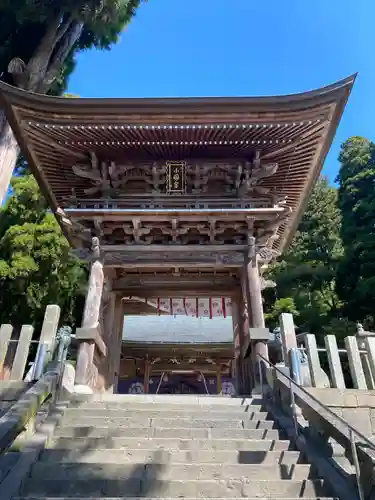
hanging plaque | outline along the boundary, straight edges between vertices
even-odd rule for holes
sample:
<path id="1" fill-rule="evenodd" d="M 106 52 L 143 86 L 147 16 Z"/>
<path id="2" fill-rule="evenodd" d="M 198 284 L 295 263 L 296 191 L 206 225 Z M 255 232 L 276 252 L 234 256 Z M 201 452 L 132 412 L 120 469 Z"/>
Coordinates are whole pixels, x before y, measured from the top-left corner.
<path id="1" fill-rule="evenodd" d="M 171 161 L 166 163 L 167 167 L 167 184 L 166 189 L 168 194 L 186 194 L 186 162 L 180 161 Z"/>

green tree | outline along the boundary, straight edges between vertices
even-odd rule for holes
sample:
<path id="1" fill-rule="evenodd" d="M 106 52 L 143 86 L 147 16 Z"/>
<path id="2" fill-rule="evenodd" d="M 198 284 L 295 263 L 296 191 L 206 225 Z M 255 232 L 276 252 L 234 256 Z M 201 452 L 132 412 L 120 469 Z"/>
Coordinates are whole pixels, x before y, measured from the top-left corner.
<path id="1" fill-rule="evenodd" d="M 16 328 L 25 323 L 31 323 L 38 327 L 42 320 L 45 308 L 48 304 L 55 303 L 59 304 L 62 310 L 62 321 L 73 325 L 80 320 L 80 313 L 83 309 L 84 294 L 87 281 L 87 267 L 71 255 L 69 244 L 63 234 L 53 214 L 47 211 L 46 203 L 33 176 L 25 175 L 20 177 L 13 177 L 12 183 L 13 193 L 0 211 L 0 322 L 11 322 Z"/>
<path id="2" fill-rule="evenodd" d="M 299 316 L 299 311 L 298 311 L 294 302 L 294 299 L 290 297 L 276 299 L 272 304 L 269 309 L 265 314 L 265 320 L 268 327 L 272 330 L 279 325 L 279 320 L 280 314 L 285 313 L 291 313 L 295 317 Z"/>
<path id="3" fill-rule="evenodd" d="M 117 41 L 119 34 L 134 15 L 142 0 L 73 0 L 40 2 L 35 0 L 0 0 L 0 78 L 23 89 L 39 93 L 61 93 L 66 84 L 66 79 L 74 67 L 74 56 L 76 51 L 94 47 L 103 49 L 108 48 Z M 19 153 L 18 145 L 3 113 L 0 117 L 0 204 L 3 200 Z"/>
<path id="4" fill-rule="evenodd" d="M 344 247 L 344 257 L 338 270 L 337 281 L 340 297 L 345 304 L 344 313 L 353 321 L 367 321 L 372 328 L 375 324 L 375 144 L 368 140 L 360 137 L 352 137 L 342 145 L 339 157 L 341 165 L 337 179 L 339 186 L 338 204 L 342 215 L 342 223 L 341 234 Z"/>
<path id="5" fill-rule="evenodd" d="M 289 298 L 299 314 L 298 321 L 299 326 L 315 333 L 321 331 L 325 324 L 329 323 L 330 319 L 338 314 L 342 305 L 338 298 L 336 287 L 336 273 L 343 251 L 340 235 L 341 219 L 340 212 L 337 206 L 337 190 L 329 185 L 328 180 L 322 177 L 318 181 L 312 192 L 310 199 L 293 241 L 281 259 L 270 267 L 269 275 L 276 283 L 276 289 L 272 291 L 267 291 L 266 298 L 267 309 L 271 314 L 275 299 Z"/>

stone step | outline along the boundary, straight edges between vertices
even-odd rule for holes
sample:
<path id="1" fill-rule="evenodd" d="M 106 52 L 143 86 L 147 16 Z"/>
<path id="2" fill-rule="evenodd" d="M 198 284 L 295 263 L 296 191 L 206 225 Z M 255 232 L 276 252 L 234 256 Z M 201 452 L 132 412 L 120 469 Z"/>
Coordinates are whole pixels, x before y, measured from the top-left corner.
<path id="1" fill-rule="evenodd" d="M 48 497 L 44 496 L 33 496 L 13 497 L 13 500 L 56 500 L 57 497 Z M 59 497 L 58 500 L 87 500 L 87 497 L 78 496 L 72 496 L 66 497 Z M 304 500 L 338 500 L 337 498 L 329 497 L 320 497 L 319 498 L 315 497 L 304 497 Z M 153 497 L 126 497 L 130 500 L 153 500 Z M 266 497 L 262 496 L 257 498 L 251 497 L 247 497 L 247 500 L 270 500 L 270 497 Z M 113 497 L 104 497 L 108 500 L 123 500 L 124 496 L 118 497 L 119 496 Z M 181 500 L 181 498 L 161 497 L 160 496 L 159 500 Z M 102 500 L 103 496 L 97 497 L 90 496 L 90 500 Z M 283 500 L 298 500 L 299 497 L 287 498 L 285 496 Z M 192 498 L 190 497 L 186 500 L 203 500 L 200 498 Z M 215 500 L 226 500 L 226 498 L 215 498 Z M 243 498 L 239 498 L 236 500 L 243 500 Z"/>
<path id="2" fill-rule="evenodd" d="M 132 427 L 128 426 L 120 427 L 104 427 L 84 426 L 80 426 L 70 426 L 58 427 L 54 434 L 57 437 L 79 438 L 80 437 L 95 437 L 126 438 L 130 437 L 143 438 L 151 438 L 155 437 L 162 438 L 177 438 L 186 439 L 190 438 L 197 439 L 228 439 L 259 440 L 263 439 L 272 440 L 279 439 L 283 432 L 276 429 L 264 429 L 218 428 L 201 428 L 143 427 Z"/>
<path id="3" fill-rule="evenodd" d="M 160 449 L 113 449 L 109 450 L 97 449 L 91 450 L 49 449 L 43 451 L 40 457 L 40 462 L 48 463 L 57 462 L 69 462 L 78 461 L 81 463 L 112 463 L 116 464 L 135 463 L 143 463 L 145 464 L 154 462 L 157 456 L 158 463 L 207 464 L 232 464 L 293 465 L 301 462 L 301 455 L 299 451 L 268 451 L 214 450 L 175 450 L 171 451 Z"/>
<path id="4" fill-rule="evenodd" d="M 177 408 L 167 408 L 163 407 L 159 408 L 154 405 L 143 408 L 144 407 L 136 408 L 122 405 L 116 408 L 112 406 L 108 407 L 99 406 L 97 407 L 71 407 L 66 409 L 63 416 L 72 419 L 78 419 L 84 417 L 90 418 L 94 417 L 127 418 L 191 418 L 203 419 L 207 418 L 224 419 L 248 419 L 265 420 L 269 418 L 270 414 L 265 411 L 261 411 L 262 407 L 259 405 L 252 407 L 248 407 L 248 411 L 239 410 L 235 407 L 234 411 L 229 411 L 222 409 L 216 411 L 212 410 L 199 408 L 195 409 Z"/>
<path id="5" fill-rule="evenodd" d="M 178 405 L 189 407 L 203 406 L 228 408 L 233 407 L 242 407 L 254 404 L 262 404 L 262 400 L 260 396 L 254 397 L 231 397 L 206 395 L 166 395 L 136 394 L 116 394 L 104 393 L 102 394 L 96 394 L 87 401 L 86 394 L 83 399 L 75 396 L 75 401 L 79 404 L 94 405 L 95 407 L 98 403 L 133 404 L 149 404 Z"/>
<path id="6" fill-rule="evenodd" d="M 72 438 L 54 437 L 51 441 L 49 449 L 72 450 L 76 450 L 84 453 L 89 450 L 101 449 L 132 450 L 136 449 L 145 450 L 154 449 L 152 450 L 163 449 L 169 451 L 187 451 L 191 450 L 208 451 L 256 451 L 260 452 L 277 451 L 284 451 L 292 449 L 289 440 L 257 439 L 250 440 L 238 439 L 194 439 L 162 438 L 142 439 L 121 437 L 117 438 L 107 437 L 97 438 L 87 435 L 86 437 L 70 439 Z"/>
<path id="7" fill-rule="evenodd" d="M 63 417 L 60 422 L 61 427 L 105 427 L 112 428 L 133 427 L 156 428 L 187 428 L 203 429 L 207 428 L 240 429 L 272 429 L 275 425 L 274 421 L 270 420 L 227 419 L 219 419 L 215 418 L 207 419 L 200 419 L 196 418 L 192 419 L 184 418 L 150 418 L 146 415 L 141 415 L 137 418 L 133 418 L 125 416 L 109 417 L 102 416 L 100 417 L 87 417 L 83 414 L 80 418 L 76 418 L 71 414 Z"/>
<path id="8" fill-rule="evenodd" d="M 47 478 L 56 478 L 60 480 L 73 481 L 79 480 L 94 481 L 99 478 L 104 481 L 111 480 L 129 481 L 133 479 L 139 479 L 143 481 L 154 480 L 178 480 L 182 481 L 197 480 L 217 480 L 224 479 L 241 480 L 246 479 L 248 481 L 272 479 L 295 480 L 309 479 L 311 475 L 311 466 L 306 464 L 291 465 L 281 464 L 232 464 L 228 465 L 214 464 L 171 464 L 159 463 L 157 453 L 154 462 L 147 464 L 141 463 L 125 464 L 103 463 L 83 463 L 79 462 L 63 463 L 37 463 L 31 468 L 30 477 L 34 480 L 38 480 L 42 482 Z"/>
<path id="9" fill-rule="evenodd" d="M 127 479 L 105 480 L 98 478 L 90 480 L 82 479 L 72 479 L 66 480 L 55 477 L 46 479 L 44 475 L 43 479 L 37 477 L 31 478 L 24 483 L 21 489 L 21 495 L 63 498 L 68 497 L 98 497 L 102 498 L 111 497 L 127 498 L 141 496 L 149 496 L 155 498 L 173 497 L 226 498 L 247 497 L 280 499 L 293 498 L 312 498 L 322 496 L 324 492 L 323 483 L 319 480 L 276 480 L 272 479 L 262 480 L 235 480 L 231 479 L 213 480 L 175 480 L 165 481 L 151 478 L 143 480 L 135 478 Z"/>
<path id="10" fill-rule="evenodd" d="M 20 457 L 20 453 L 16 452 L 8 452 L 3 455 L 0 456 L 0 484 L 2 481 L 11 470 L 14 466 L 15 467 Z M 1 485 L 0 488 L 1 490 Z"/>

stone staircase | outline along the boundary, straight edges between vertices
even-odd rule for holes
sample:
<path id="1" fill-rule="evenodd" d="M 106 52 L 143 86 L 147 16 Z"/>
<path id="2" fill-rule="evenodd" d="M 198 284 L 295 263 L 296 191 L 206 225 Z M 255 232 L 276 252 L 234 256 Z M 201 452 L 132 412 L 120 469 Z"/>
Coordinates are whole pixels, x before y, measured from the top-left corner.
<path id="1" fill-rule="evenodd" d="M 260 400 L 235 398 L 180 396 L 105 395 L 96 401 L 70 403 L 64 411 L 48 448 L 43 451 L 23 482 L 18 500 L 75 499 L 93 499 L 105 498 L 115 500 L 127 498 L 217 498 L 282 499 L 327 499 L 323 481 L 316 477 L 311 466 L 303 462 L 302 457 L 283 436 L 268 413 L 264 411 Z"/>

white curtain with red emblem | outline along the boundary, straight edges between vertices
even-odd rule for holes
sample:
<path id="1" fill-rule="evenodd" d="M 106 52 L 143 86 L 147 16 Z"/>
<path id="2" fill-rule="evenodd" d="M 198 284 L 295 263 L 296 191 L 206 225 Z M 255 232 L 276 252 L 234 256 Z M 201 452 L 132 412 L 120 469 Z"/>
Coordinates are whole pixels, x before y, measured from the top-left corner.
<path id="1" fill-rule="evenodd" d="M 173 315 L 183 315 L 195 317 L 206 317 L 210 318 L 217 317 L 224 317 L 231 316 L 231 299 L 226 297 L 198 298 L 189 297 L 183 298 L 156 298 L 148 299 L 137 297 L 129 297 L 133 300 L 143 302 L 155 308 L 155 309 L 158 314 L 167 313 Z"/>

